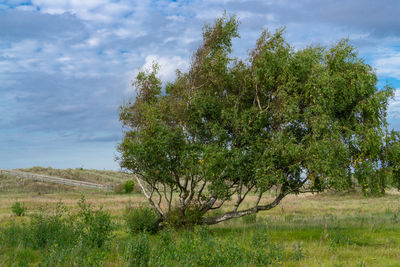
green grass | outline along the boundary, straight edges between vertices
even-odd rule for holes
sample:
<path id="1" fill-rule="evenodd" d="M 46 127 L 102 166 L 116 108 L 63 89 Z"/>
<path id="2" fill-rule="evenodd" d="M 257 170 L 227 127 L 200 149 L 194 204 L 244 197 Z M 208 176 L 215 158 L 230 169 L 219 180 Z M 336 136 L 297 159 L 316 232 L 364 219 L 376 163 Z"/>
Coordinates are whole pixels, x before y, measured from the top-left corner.
<path id="1" fill-rule="evenodd" d="M 66 212 L 60 223 L 65 223 L 79 213 L 78 203 L 82 192 L 76 189 L 56 188 L 41 194 L 20 188 L 20 184 L 10 181 L 11 177 L 0 176 L 1 185 L 11 191 L 0 194 L 0 231 L 2 238 L 10 241 L 0 243 L 0 266 L 133 266 L 137 265 L 148 266 L 301 266 L 400 266 L 400 195 L 396 192 L 391 192 L 382 197 L 367 198 L 357 193 L 347 194 L 336 194 L 326 193 L 317 195 L 289 196 L 275 209 L 260 213 L 250 218 L 233 220 L 207 228 L 197 227 L 194 231 L 182 230 L 164 230 L 155 235 L 143 234 L 131 234 L 123 219 L 124 210 L 127 205 L 139 206 L 147 202 L 141 194 L 121 195 L 92 190 L 83 191 L 87 200 L 95 210 L 101 207 L 111 215 L 112 229 L 110 238 L 101 248 L 86 246 L 80 241 L 72 242 L 61 236 L 69 236 L 67 228 L 60 227 L 55 229 L 67 229 L 52 232 L 55 236 L 60 235 L 59 240 L 67 240 L 61 244 L 52 241 L 40 248 L 31 245 L 23 239 L 32 229 L 31 224 L 32 216 L 41 211 L 50 214 L 61 200 L 64 204 Z M 10 208 L 17 200 L 27 208 L 26 215 L 22 217 L 14 216 Z M 30 188 L 35 188 L 26 181 L 20 181 Z"/>

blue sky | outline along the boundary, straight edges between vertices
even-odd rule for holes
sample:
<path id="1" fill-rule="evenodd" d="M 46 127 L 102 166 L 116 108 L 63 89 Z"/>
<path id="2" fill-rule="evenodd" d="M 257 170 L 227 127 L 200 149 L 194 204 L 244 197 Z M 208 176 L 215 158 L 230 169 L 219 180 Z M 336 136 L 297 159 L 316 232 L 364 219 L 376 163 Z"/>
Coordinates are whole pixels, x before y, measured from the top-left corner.
<path id="1" fill-rule="evenodd" d="M 224 12 L 235 14 L 241 19 L 241 39 L 234 41 L 234 54 L 244 58 L 252 48 L 261 31 L 266 28 L 273 30 L 278 27 L 287 26 L 286 37 L 291 44 L 298 48 L 313 44 L 329 45 L 343 38 L 349 38 L 354 45 L 358 47 L 360 56 L 376 69 L 379 79 L 379 87 L 389 83 L 396 88 L 400 88 L 400 1 L 394 0 L 328 0 L 324 1 L 314 0 L 255 0 L 251 1 L 235 0 L 187 0 L 181 1 L 104 0 L 0 0 L 0 168 L 12 168 L 36 166 L 49 166 L 57 168 L 73 168 L 118 169 L 116 147 L 122 136 L 122 131 L 118 118 L 118 108 L 123 100 L 134 96 L 134 90 L 130 85 L 139 69 L 149 67 L 154 60 L 161 64 L 161 77 L 164 81 L 173 80 L 176 68 L 186 70 L 191 55 L 200 43 L 202 25 L 210 23 Z M 396 92 L 396 96 L 389 105 L 389 121 L 392 128 L 400 130 L 400 90 Z"/>

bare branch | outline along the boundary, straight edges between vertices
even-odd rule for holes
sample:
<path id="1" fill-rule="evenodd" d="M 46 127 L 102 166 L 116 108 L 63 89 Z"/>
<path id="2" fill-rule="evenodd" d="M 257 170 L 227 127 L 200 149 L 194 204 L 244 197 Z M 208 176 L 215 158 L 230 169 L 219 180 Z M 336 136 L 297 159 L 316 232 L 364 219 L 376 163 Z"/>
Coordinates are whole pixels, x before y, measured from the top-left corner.
<path id="1" fill-rule="evenodd" d="M 275 199 L 275 200 L 270 203 L 266 205 L 258 205 L 248 209 L 240 211 L 234 212 L 229 212 L 219 216 L 211 218 L 205 218 L 204 223 L 210 225 L 235 218 L 238 218 L 247 215 L 253 214 L 258 212 L 258 211 L 271 209 L 278 205 L 283 198 L 292 191 L 289 191 L 281 190 L 281 192 Z"/>
<path id="2" fill-rule="evenodd" d="M 256 83 L 255 87 L 255 91 L 257 103 L 260 110 L 261 112 L 262 109 L 258 94 L 258 86 Z"/>
<path id="3" fill-rule="evenodd" d="M 142 191 L 148 200 L 150 204 L 156 211 L 160 216 L 164 216 L 164 214 L 161 208 L 157 207 L 153 201 L 152 199 L 153 189 L 150 194 L 150 196 L 147 192 L 144 186 L 141 181 L 136 174 L 135 177 Z"/>
<path id="4" fill-rule="evenodd" d="M 255 185 L 254 184 L 247 188 L 247 189 L 243 195 L 244 196 L 241 196 L 242 186 L 240 186 L 240 194 L 238 194 L 238 198 L 233 210 L 235 212 L 236 212 L 240 205 L 246 197 L 248 193 L 252 190 Z"/>
<path id="5" fill-rule="evenodd" d="M 197 194 L 197 201 L 200 205 L 201 199 L 200 201 L 201 195 L 207 183 L 207 181 L 204 181 L 204 182 L 199 190 Z"/>
<path id="6" fill-rule="evenodd" d="M 221 203 L 220 203 L 216 206 L 215 207 L 211 207 L 210 210 L 213 210 L 218 209 L 225 203 L 226 199 L 224 200 L 222 200 Z"/>

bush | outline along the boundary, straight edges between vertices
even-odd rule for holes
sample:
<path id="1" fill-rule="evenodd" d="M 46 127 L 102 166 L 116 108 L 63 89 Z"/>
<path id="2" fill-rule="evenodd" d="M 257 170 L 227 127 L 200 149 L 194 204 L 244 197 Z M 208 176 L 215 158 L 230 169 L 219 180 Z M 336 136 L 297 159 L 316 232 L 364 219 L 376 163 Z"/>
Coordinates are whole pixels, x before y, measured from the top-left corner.
<path id="1" fill-rule="evenodd" d="M 63 206 L 59 204 L 56 209 L 55 214 L 49 214 L 43 210 L 39 213 L 32 216 L 27 235 L 29 240 L 27 241 L 35 248 L 41 248 L 46 247 L 57 244 L 58 246 L 65 247 L 70 245 L 75 244 L 79 236 L 78 232 L 75 228 L 72 221 L 68 215 L 64 219 L 65 211 Z"/>
<path id="2" fill-rule="evenodd" d="M 182 209 L 177 208 L 173 209 L 169 212 L 168 213 L 166 219 L 166 223 L 174 228 L 191 228 L 202 223 L 203 217 L 203 213 L 198 209 L 200 208 L 196 205 L 192 205 L 187 207 L 185 211 L 180 210 Z"/>
<path id="3" fill-rule="evenodd" d="M 125 182 L 124 185 L 124 189 L 125 193 L 129 194 L 132 193 L 132 192 L 134 188 L 134 182 L 131 180 L 129 180 Z"/>
<path id="4" fill-rule="evenodd" d="M 20 245 L 23 247 L 38 248 L 44 248 L 48 249 L 54 247 L 65 249 L 69 249 L 79 246 L 83 248 L 98 248 L 103 247 L 106 242 L 111 238 L 112 225 L 111 216 L 106 212 L 101 209 L 97 210 L 93 210 L 90 205 L 86 203 L 83 196 L 79 204 L 80 210 L 78 214 L 74 215 L 67 213 L 65 208 L 61 203 L 57 205 L 56 211 L 52 213 L 47 210 L 42 209 L 37 213 L 32 215 L 29 224 L 13 224 L 0 230 L 0 247 L 3 245 L 15 246 Z M 78 266 L 89 266 L 86 264 L 78 264 Z M 94 256 L 93 260 L 99 258 Z"/>
<path id="5" fill-rule="evenodd" d="M 83 242 L 92 247 L 96 247 L 100 248 L 109 240 L 111 236 L 112 226 L 111 218 L 110 214 L 106 212 L 101 209 L 94 211 L 89 204 L 85 203 L 85 199 L 83 195 L 78 205 L 80 207 L 80 211 L 78 215 L 79 219 L 78 226 L 80 229 Z"/>
<path id="6" fill-rule="evenodd" d="M 114 193 L 119 194 L 125 194 L 123 193 L 129 194 L 133 192 L 134 190 L 135 192 L 138 190 L 135 190 L 135 185 L 134 181 L 130 180 L 129 180 L 124 183 L 120 184 L 116 184 L 113 188 Z"/>
<path id="7" fill-rule="evenodd" d="M 14 203 L 11 207 L 13 213 L 17 216 L 24 216 L 26 209 L 22 204 L 21 206 L 21 203 L 17 201 L 17 202 Z"/>
<path id="8" fill-rule="evenodd" d="M 124 218 L 131 233 L 137 233 L 145 231 L 151 233 L 157 232 L 158 228 L 158 218 L 155 212 L 152 208 L 148 207 L 135 207 L 127 206 L 125 213 Z"/>

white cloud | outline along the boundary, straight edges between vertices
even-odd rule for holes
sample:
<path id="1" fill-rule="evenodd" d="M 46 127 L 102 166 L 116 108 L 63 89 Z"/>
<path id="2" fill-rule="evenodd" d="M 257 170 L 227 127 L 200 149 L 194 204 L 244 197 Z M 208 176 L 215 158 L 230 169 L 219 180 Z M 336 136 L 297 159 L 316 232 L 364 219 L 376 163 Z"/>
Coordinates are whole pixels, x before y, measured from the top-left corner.
<path id="1" fill-rule="evenodd" d="M 166 56 L 160 56 L 152 54 L 145 57 L 145 62 L 140 69 L 136 69 L 131 72 L 126 73 L 125 75 L 127 83 L 126 82 L 127 86 L 124 91 L 124 96 L 132 97 L 132 93 L 135 93 L 131 85 L 132 82 L 136 77 L 139 71 L 140 70 L 144 71 L 151 70 L 154 63 L 158 64 L 160 68 L 158 75 L 162 82 L 172 82 L 176 77 L 176 70 L 178 69 L 183 71 L 187 71 L 189 65 L 188 61 L 179 56 L 174 56 L 170 57 Z"/>
<path id="2" fill-rule="evenodd" d="M 93 37 L 93 38 L 88 39 L 87 42 L 89 46 L 93 47 L 99 45 L 100 41 L 98 38 Z"/>
<path id="3" fill-rule="evenodd" d="M 400 52 L 396 51 L 392 51 L 391 53 L 387 54 L 386 54 L 375 60 L 375 68 L 376 68 L 379 75 L 383 76 L 387 76 L 398 79 L 400 80 Z"/>
<path id="4" fill-rule="evenodd" d="M 400 119 L 400 89 L 396 89 L 395 91 L 394 89 L 394 98 L 389 101 L 388 110 L 388 118 L 389 120 L 394 119 Z"/>
<path id="5" fill-rule="evenodd" d="M 68 12 L 74 14 L 83 19 L 89 21 L 94 21 L 104 23 L 112 23 L 116 21 L 121 20 L 121 16 L 133 10 L 136 3 L 122 2 L 115 2 L 111 0 L 32 0 L 32 4 L 36 7 L 40 8 L 41 12 L 52 14 L 62 14 Z"/>
<path id="6" fill-rule="evenodd" d="M 188 61 L 187 61 L 183 59 L 179 56 L 172 56 L 172 57 L 153 55 L 148 55 L 145 60 L 145 64 L 143 65 L 142 69 L 151 69 L 153 63 L 158 63 L 160 67 L 159 75 L 161 79 L 165 82 L 168 81 L 172 81 L 175 77 L 177 68 L 178 69 L 183 70 L 187 70 L 188 66 Z"/>
<path id="7" fill-rule="evenodd" d="M 36 9 L 35 7 L 27 5 L 23 5 L 21 6 L 17 6 L 16 8 L 17 10 L 28 11 L 35 11 Z"/>
<path id="8" fill-rule="evenodd" d="M 201 40 L 201 31 L 203 23 L 211 23 L 226 10 L 228 14 L 236 14 L 241 21 L 239 29 L 242 39 L 235 39 L 233 49 L 236 56 L 246 57 L 265 27 L 273 31 L 276 27 L 287 26 L 286 36 L 290 44 L 298 48 L 312 44 L 329 45 L 343 37 L 349 37 L 360 49 L 360 53 L 378 72 L 381 79 L 390 77 L 400 80 L 400 61 L 398 19 L 395 6 L 375 8 L 372 0 L 367 0 L 365 5 L 361 0 L 348 1 L 318 0 L 291 1 L 287 0 L 198 0 L 173 2 L 169 0 L 148 1 L 138 0 L 31 0 L 32 5 L 16 6 L 30 1 L 17 0 L 7 1 L 0 8 L 12 7 L 0 17 L 0 90 L 0 112 L 6 119 L 0 117 L 0 124 L 10 128 L 0 127 L 0 135 L 22 123 L 30 132 L 53 133 L 55 142 L 63 138 L 56 134 L 70 129 L 84 136 L 96 133 L 101 128 L 111 135 L 120 132 L 117 108 L 124 96 L 132 96 L 131 82 L 140 68 L 150 68 L 154 60 L 160 64 L 159 75 L 164 82 L 174 80 L 176 69 L 187 70 L 191 54 L 198 46 Z M 389 120 L 400 120 L 400 90 L 396 90 L 396 98 L 389 103 Z M 29 140 L 24 133 L 20 139 Z"/>
<path id="9" fill-rule="evenodd" d="M 78 13 L 79 13 L 79 11 L 92 9 L 108 4 L 109 1 L 105 0 L 83 0 L 85 1 L 79 0 L 32 0 L 32 3 L 36 6 L 40 7 L 44 12 L 52 13 L 53 12 L 57 12 L 55 13 L 62 12 L 74 11 Z"/>

